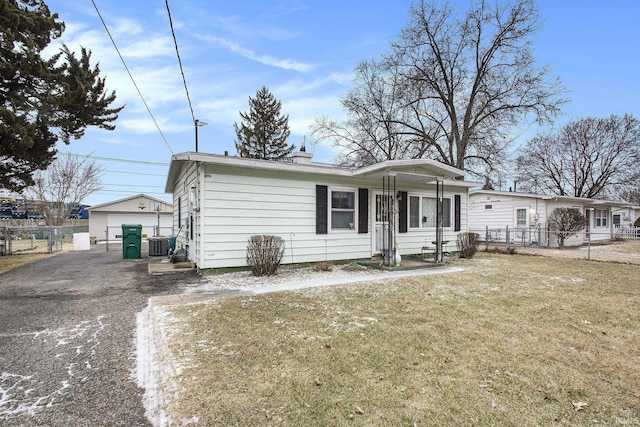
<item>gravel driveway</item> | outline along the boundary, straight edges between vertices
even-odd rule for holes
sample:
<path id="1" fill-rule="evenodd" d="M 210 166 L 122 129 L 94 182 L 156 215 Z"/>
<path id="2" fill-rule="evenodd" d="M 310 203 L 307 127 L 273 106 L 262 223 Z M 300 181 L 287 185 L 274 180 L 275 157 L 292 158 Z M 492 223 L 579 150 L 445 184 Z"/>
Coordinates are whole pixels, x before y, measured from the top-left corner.
<path id="1" fill-rule="evenodd" d="M 137 387 L 135 377 L 135 336 L 136 314 L 146 306 L 149 296 L 179 293 L 185 285 L 200 280 L 192 272 L 183 272 L 159 276 L 148 276 L 146 253 L 141 260 L 122 260 L 121 251 L 104 252 L 104 247 L 96 246 L 91 251 L 63 253 L 0 275 L 0 426 L 148 426 L 142 401 L 143 390 Z"/>

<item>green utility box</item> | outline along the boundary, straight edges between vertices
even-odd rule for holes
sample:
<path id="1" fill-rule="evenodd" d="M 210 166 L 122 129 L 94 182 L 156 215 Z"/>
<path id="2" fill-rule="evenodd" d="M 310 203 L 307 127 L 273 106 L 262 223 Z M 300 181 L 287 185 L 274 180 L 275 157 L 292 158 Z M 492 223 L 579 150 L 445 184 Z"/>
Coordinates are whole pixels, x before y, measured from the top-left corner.
<path id="1" fill-rule="evenodd" d="M 141 247 L 142 225 L 138 224 L 122 224 L 122 239 L 123 259 L 137 259 L 141 257 Z"/>

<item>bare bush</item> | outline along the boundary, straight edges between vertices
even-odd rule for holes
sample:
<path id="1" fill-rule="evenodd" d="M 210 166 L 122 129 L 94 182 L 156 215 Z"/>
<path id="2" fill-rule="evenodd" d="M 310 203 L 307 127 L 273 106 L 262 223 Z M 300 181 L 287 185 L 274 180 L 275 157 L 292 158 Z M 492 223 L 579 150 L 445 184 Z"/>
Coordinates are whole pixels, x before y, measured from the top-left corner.
<path id="1" fill-rule="evenodd" d="M 478 235 L 475 233 L 471 233 L 465 232 L 459 234 L 457 238 L 457 246 L 460 253 L 460 257 L 470 259 L 474 256 L 477 251 L 478 247 Z"/>
<path id="2" fill-rule="evenodd" d="M 247 250 L 247 264 L 251 269 L 254 276 L 270 276 L 275 274 L 282 260 L 284 254 L 285 244 L 284 239 L 278 236 L 268 235 L 253 235 L 248 239 Z"/>
<path id="3" fill-rule="evenodd" d="M 549 228 L 557 232 L 558 246 L 562 249 L 565 245 L 565 240 L 583 230 L 586 223 L 586 219 L 577 208 L 555 208 L 552 212 L 548 219 Z"/>

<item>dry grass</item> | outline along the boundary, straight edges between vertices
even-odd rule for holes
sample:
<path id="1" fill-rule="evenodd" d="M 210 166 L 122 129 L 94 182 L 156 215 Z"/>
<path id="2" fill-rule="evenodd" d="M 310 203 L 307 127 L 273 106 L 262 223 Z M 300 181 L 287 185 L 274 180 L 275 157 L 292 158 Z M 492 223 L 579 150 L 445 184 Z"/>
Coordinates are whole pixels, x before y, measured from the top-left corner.
<path id="1" fill-rule="evenodd" d="M 461 425 L 573 426 L 580 425 L 639 425 L 640 413 L 640 266 L 562 260 L 537 257 L 480 254 L 473 260 L 459 262 L 468 269 L 460 273 L 345 286 L 224 299 L 208 304 L 194 304 L 174 308 L 175 331 L 170 349 L 180 375 L 167 407 L 174 420 L 191 419 L 203 426 L 304 425 L 406 426 Z"/>
<path id="2" fill-rule="evenodd" d="M 640 264 L 640 240 L 628 240 L 624 241 L 619 241 L 593 244 L 590 249 L 590 256 L 592 260 L 607 261 L 626 263 Z M 569 247 L 561 249 L 557 248 L 541 248 L 529 247 L 523 248 L 519 247 L 515 248 L 515 252 L 521 254 L 531 254 L 552 257 L 579 259 L 588 259 L 588 248 L 583 245 L 578 247 Z"/>
<path id="3" fill-rule="evenodd" d="M 69 251 L 73 249 L 73 243 L 63 242 L 62 251 L 50 254 L 45 252 L 38 252 L 34 253 L 32 252 L 18 253 L 6 256 L 0 256 L 0 274 L 7 272 L 21 266 L 29 264 L 51 256 L 54 256 L 60 253 Z"/>
<path id="4" fill-rule="evenodd" d="M 619 241 L 607 246 L 609 247 L 612 252 L 628 254 L 640 254 L 640 240 L 627 240 L 623 241 Z"/>
<path id="5" fill-rule="evenodd" d="M 0 274 L 7 272 L 23 265 L 29 264 L 53 255 L 49 254 L 39 253 L 33 254 L 24 254 L 4 256 L 0 256 Z"/>

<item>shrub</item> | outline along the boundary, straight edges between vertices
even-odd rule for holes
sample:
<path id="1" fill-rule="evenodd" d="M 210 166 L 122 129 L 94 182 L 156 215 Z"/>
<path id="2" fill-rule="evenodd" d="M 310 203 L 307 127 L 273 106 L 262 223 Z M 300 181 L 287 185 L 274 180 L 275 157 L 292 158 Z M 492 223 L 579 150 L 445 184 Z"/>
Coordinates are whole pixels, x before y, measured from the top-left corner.
<path id="1" fill-rule="evenodd" d="M 587 221 L 577 208 L 555 208 L 552 212 L 548 219 L 549 228 L 556 232 L 559 247 L 564 248 L 565 240 L 583 230 Z"/>
<path id="2" fill-rule="evenodd" d="M 487 250 L 486 252 L 489 253 L 500 254 L 504 254 L 513 255 L 517 253 L 516 248 L 513 246 L 506 247 L 502 248 L 497 246 L 495 246 L 492 248 Z"/>
<path id="3" fill-rule="evenodd" d="M 639 217 L 635 220 L 634 225 L 634 227 L 639 227 L 640 229 L 640 217 Z"/>
<path id="4" fill-rule="evenodd" d="M 460 253 L 460 257 L 470 259 L 474 256 L 477 251 L 478 247 L 478 235 L 475 233 L 471 233 L 465 232 L 459 234 L 457 238 L 457 246 Z"/>
<path id="5" fill-rule="evenodd" d="M 331 262 L 325 261 L 324 261 L 316 263 L 313 267 L 313 270 L 317 272 L 325 271 L 329 272 L 333 270 L 333 265 Z"/>
<path id="6" fill-rule="evenodd" d="M 247 252 L 247 264 L 251 269 L 254 276 L 270 276 L 275 274 L 283 258 L 285 246 L 284 239 L 278 236 L 268 235 L 253 235 L 248 239 Z"/>

